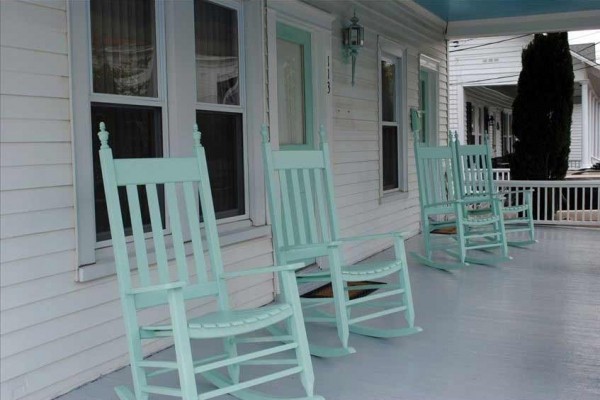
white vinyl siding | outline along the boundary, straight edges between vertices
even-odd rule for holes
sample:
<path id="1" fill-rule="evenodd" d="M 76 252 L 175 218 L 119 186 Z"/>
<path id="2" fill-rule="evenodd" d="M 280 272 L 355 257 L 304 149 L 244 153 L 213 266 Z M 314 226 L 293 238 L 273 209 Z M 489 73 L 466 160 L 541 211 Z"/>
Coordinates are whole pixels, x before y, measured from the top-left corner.
<path id="1" fill-rule="evenodd" d="M 1 343 L 0 396 L 1 400 L 45 400 L 53 398 L 128 363 L 128 359 L 116 279 L 112 276 L 86 283 L 77 283 L 76 224 L 71 116 L 69 49 L 66 0 L 44 1 L 0 1 L 0 59 L 1 67 L 0 104 L 1 108 L 0 129 L 0 236 L 0 339 Z M 272 264 L 272 246 L 268 227 L 260 227 L 256 238 L 235 244 L 222 236 L 223 256 L 227 270 Z M 235 280 L 229 285 L 233 306 L 250 307 L 269 303 L 273 297 L 274 285 L 272 277 L 263 275 L 251 280 Z M 159 309 L 142 314 L 146 321 L 159 321 L 165 317 Z M 155 341 L 146 348 L 149 353 L 168 345 Z M 194 314 L 208 311 L 213 305 L 195 305 Z"/>
<path id="2" fill-rule="evenodd" d="M 569 161 L 577 162 L 581 162 L 582 152 L 582 104 L 574 104 L 573 108 L 571 130 L 571 144 L 570 148 Z"/>
<path id="3" fill-rule="evenodd" d="M 0 381 L 2 400 L 45 400 L 53 398 L 128 363 L 116 279 L 111 276 L 85 283 L 75 282 L 77 264 L 71 123 L 70 74 L 66 0 L 42 1 L 1 1 L 0 61 L 2 70 L 0 136 L 3 152 L 0 182 L 0 219 L 3 228 L 0 255 L 1 312 L 0 339 L 2 343 Z M 326 2 L 314 0 L 309 3 L 334 14 L 331 62 L 333 129 L 330 134 L 339 218 L 343 234 L 348 235 L 400 230 L 417 232 L 419 219 L 418 199 L 411 135 L 408 131 L 409 195 L 405 198 L 380 204 L 377 35 L 382 35 L 407 47 L 407 109 L 418 106 L 418 54 L 425 53 L 440 60 L 440 133 L 447 130 L 446 55 L 442 21 L 428 19 L 403 2 L 384 2 L 356 3 L 357 14 L 366 31 L 365 47 L 360 51 L 357 61 L 356 87 L 351 86 L 350 64 L 344 63 L 340 49 L 341 31 L 337 24 L 348 20 L 350 12 L 346 2 Z M 260 65 L 247 65 L 248 97 L 255 100 L 247 104 L 250 186 L 263 193 L 259 129 L 265 119 L 265 69 Z M 224 263 L 229 270 L 272 263 L 272 247 L 268 227 L 259 227 L 262 236 L 233 244 L 222 237 Z M 234 280 L 230 287 L 233 306 L 248 307 L 269 303 L 273 298 L 274 282 L 268 275 L 250 280 Z M 263 51 L 262 9 L 256 7 L 246 13 L 255 2 L 246 2 L 244 12 L 253 17 L 245 22 L 247 36 L 251 27 L 260 27 L 243 44 Z M 362 246 L 348 247 L 348 262 L 362 259 L 390 245 L 387 241 L 373 241 Z M 264 198 L 251 198 L 249 208 L 260 216 L 251 223 L 264 225 Z M 38 84 L 17 84 L 6 78 L 5 72 L 22 81 L 24 74 Z M 156 311 L 142 314 L 145 321 L 160 321 L 165 315 Z M 169 119 L 181 133 L 187 128 L 179 117 Z M 146 350 L 151 353 L 166 345 L 155 341 Z M 207 311 L 211 307 L 198 305 L 193 314 Z"/>
<path id="4" fill-rule="evenodd" d="M 439 132 L 447 132 L 447 83 L 446 50 L 443 33 L 444 27 L 441 22 L 427 18 L 401 2 L 378 1 L 365 3 L 354 3 L 359 23 L 365 27 L 365 46 L 360 49 L 356 63 L 356 86 L 351 86 L 351 64 L 344 62 L 342 52 L 334 50 L 342 42 L 341 29 L 333 29 L 332 51 L 333 65 L 333 131 L 329 133 L 332 152 L 336 201 L 342 235 L 355 235 L 391 231 L 405 231 L 416 233 L 419 228 L 419 206 L 416 173 L 414 162 L 412 133 L 406 123 L 403 128 L 407 137 L 408 172 L 407 177 L 408 192 L 387 201 L 382 201 L 379 190 L 380 186 L 379 102 L 378 83 L 379 76 L 378 36 L 382 36 L 406 48 L 406 113 L 411 107 L 419 108 L 419 54 L 426 54 L 440 61 L 439 80 Z M 391 245 L 385 240 L 347 246 L 346 254 L 348 261 L 358 261 Z M 338 18 L 333 27 L 344 25 L 351 16 L 347 3 L 343 1 L 325 1 L 311 0 L 308 3 L 333 14 Z M 444 140 L 445 134 L 439 139 Z"/>

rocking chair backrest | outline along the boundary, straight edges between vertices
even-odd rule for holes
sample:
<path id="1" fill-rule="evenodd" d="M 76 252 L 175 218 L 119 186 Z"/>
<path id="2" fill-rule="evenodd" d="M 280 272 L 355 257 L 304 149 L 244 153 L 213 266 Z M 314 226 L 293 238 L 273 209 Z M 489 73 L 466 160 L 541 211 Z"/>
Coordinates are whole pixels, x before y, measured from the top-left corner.
<path id="1" fill-rule="evenodd" d="M 113 159 L 112 151 L 108 144 L 108 133 L 101 122 L 99 135 L 101 146 L 99 153 L 111 230 L 111 237 L 115 255 L 116 267 L 121 293 L 130 293 L 132 289 L 140 289 L 153 285 L 178 281 L 187 283 L 183 290 L 185 298 L 209 296 L 218 296 L 221 308 L 228 308 L 227 292 L 222 279 L 223 268 L 204 149 L 200 143 L 200 132 L 194 127 L 194 145 L 195 157 L 183 158 L 159 158 Z M 130 264 L 127 241 L 118 190 L 124 190 L 130 212 L 135 260 L 134 268 Z M 166 293 L 138 293 L 135 297 L 135 308 L 140 309 L 167 303 Z M 150 229 L 155 259 L 150 259 L 147 244 L 150 240 L 145 232 L 141 208 L 147 208 L 150 219 Z M 198 196 L 200 200 L 211 269 L 207 271 L 200 227 Z M 169 267 L 169 254 L 166 243 L 172 243 L 175 269 Z M 184 237 L 189 237 L 192 256 L 188 263 Z M 140 204 L 140 192 L 146 194 L 147 204 Z M 160 210 L 164 192 L 164 212 Z M 133 273 L 131 269 L 137 269 L 137 273 Z M 150 266 L 156 262 L 156 268 Z M 164 231 L 170 231 L 168 236 Z"/>
<path id="2" fill-rule="evenodd" d="M 286 256 L 285 260 L 280 259 L 286 250 L 297 246 L 327 243 L 339 237 L 339 231 L 335 209 L 332 174 L 330 167 L 329 149 L 324 130 L 322 126 L 320 132 L 321 137 L 320 150 L 291 150 L 273 151 L 269 140 L 267 128 L 263 127 L 262 131 L 263 141 L 263 151 L 268 198 L 277 259 L 278 263 L 296 261 L 293 257 Z M 315 257 L 325 254 L 310 254 Z"/>
<path id="3" fill-rule="evenodd" d="M 458 162 L 458 168 L 460 172 L 458 175 L 459 181 L 459 188 L 463 197 L 476 196 L 488 196 L 494 192 L 493 181 L 493 172 L 491 158 L 491 153 L 487 138 L 487 134 L 484 134 L 484 144 L 478 145 L 461 145 L 457 137 L 457 132 L 449 134 L 455 139 L 451 140 Z"/>
<path id="4" fill-rule="evenodd" d="M 428 146 L 419 139 L 417 130 L 414 135 L 414 149 L 420 199 L 422 207 L 447 204 L 459 199 L 459 194 L 456 189 L 457 183 L 456 163 L 453 162 L 453 150 L 451 146 Z"/>

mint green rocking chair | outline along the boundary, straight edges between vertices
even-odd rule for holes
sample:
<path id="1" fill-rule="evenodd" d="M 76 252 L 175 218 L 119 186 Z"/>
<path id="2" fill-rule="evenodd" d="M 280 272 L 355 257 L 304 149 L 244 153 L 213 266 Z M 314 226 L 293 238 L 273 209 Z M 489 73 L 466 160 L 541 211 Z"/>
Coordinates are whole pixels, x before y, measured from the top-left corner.
<path id="1" fill-rule="evenodd" d="M 403 236 L 400 232 L 341 238 L 335 206 L 329 148 L 325 131 L 320 128 L 320 150 L 291 150 L 273 151 L 269 140 L 267 128 L 263 126 L 263 150 L 270 217 L 273 231 L 276 262 L 285 264 L 324 257 L 329 267 L 315 272 L 300 272 L 296 277 L 299 284 L 332 283 L 333 298 L 301 298 L 306 322 L 332 324 L 336 327 L 341 346 L 328 346 L 317 344 L 313 339 L 310 343 L 311 354 L 321 357 L 336 357 L 356 352 L 349 344 L 349 332 L 368 336 L 384 338 L 404 336 L 420 332 L 421 328 L 414 326 L 414 311 Z M 392 260 L 364 262 L 352 265 L 346 264 L 342 257 L 342 245 L 351 242 L 387 239 L 393 239 L 395 256 Z M 403 316 L 404 326 L 396 328 L 379 328 L 363 322 L 394 314 Z M 394 283 L 371 283 L 352 286 L 351 290 L 377 290 L 373 293 L 356 299 L 349 299 L 349 286 L 354 282 L 379 280 L 391 276 L 398 276 Z M 334 313 L 330 312 L 323 307 L 333 307 Z"/>
<path id="2" fill-rule="evenodd" d="M 422 227 L 424 242 L 424 254 L 413 253 L 414 257 L 424 265 L 445 270 L 459 269 L 471 263 L 492 265 L 509 259 L 502 215 L 500 208 L 501 199 L 495 196 L 488 196 L 484 199 L 465 197 L 460 189 L 460 171 L 453 142 L 456 138 L 451 135 L 449 146 L 427 146 L 419 139 L 419 121 L 413 111 L 412 120 L 414 139 L 414 149 L 417 171 Z M 479 215 L 469 212 L 484 200 L 491 204 L 492 215 Z M 438 253 L 444 256 L 450 255 L 450 259 L 439 257 Z M 479 254 L 473 255 L 473 251 L 479 251 Z M 488 253 L 498 251 L 499 254 Z"/>
<path id="3" fill-rule="evenodd" d="M 293 399 L 318 400 L 324 399 L 313 394 L 314 377 L 295 276 L 295 272 L 302 264 L 260 268 L 228 273 L 224 272 L 204 150 L 200 143 L 200 133 L 194 129 L 194 158 L 114 159 L 108 143 L 108 133 L 101 122 L 99 136 L 101 145 L 99 153 L 108 211 L 133 379 L 133 391 L 123 385 L 115 389 L 120 400 L 148 400 L 153 395 L 171 396 L 185 400 L 205 400 L 228 394 L 247 400 L 282 399 L 265 395 L 249 388 L 299 373 L 306 396 Z M 229 305 L 226 279 L 255 274 L 269 274 L 278 273 L 285 295 L 282 302 L 255 309 L 232 310 Z M 163 361 L 143 358 L 142 341 L 168 338 L 174 342 L 175 360 Z M 198 360 L 193 359 L 190 341 L 204 339 L 222 339 L 223 353 Z M 168 308 L 170 318 L 164 322 L 143 325 L 138 319 L 138 312 L 160 306 Z M 134 242 L 128 247 L 118 189 L 126 192 Z M 216 300 L 218 310 L 196 318 L 189 318 L 190 301 L 207 303 L 211 298 Z M 277 338 L 268 333 L 256 336 L 262 330 L 283 321 L 287 322 L 287 331 Z M 179 386 L 164 386 L 164 379 L 156 381 L 157 376 L 170 373 L 179 378 Z M 146 206 L 150 217 L 151 240 L 146 238 L 141 210 Z M 241 347 L 251 345 L 274 343 L 271 347 L 240 353 Z M 241 381 L 242 366 L 253 365 L 253 378 Z M 145 189 L 148 204 L 140 205 L 139 189 Z M 174 260 L 168 260 L 167 241 L 172 241 Z M 269 367 L 269 373 L 255 377 L 257 368 Z M 206 239 L 202 238 L 199 215 L 201 208 Z M 146 241 L 151 241 L 156 265 L 148 252 Z M 196 375 L 202 375 L 209 383 L 197 384 Z M 293 358 L 280 358 L 286 352 L 293 352 Z M 135 253 L 135 265 L 129 257 L 128 251 Z M 205 262 L 205 245 L 208 252 L 209 268 Z M 184 242 L 185 234 L 189 234 L 189 242 Z M 168 228 L 163 227 L 163 221 L 168 221 Z M 165 235 L 165 229 L 170 229 L 170 235 Z"/>
<path id="4" fill-rule="evenodd" d="M 491 160 L 491 150 L 488 140 L 488 133 L 484 133 L 484 144 L 476 145 L 463 145 L 459 143 L 456 130 L 452 135 L 456 139 L 451 141 L 457 158 L 460 172 L 459 181 L 462 198 L 481 199 L 481 205 L 469 211 L 474 215 L 489 215 L 497 212 L 488 200 L 490 196 L 498 196 L 503 200 L 499 205 L 500 212 L 502 213 L 507 237 L 507 245 L 521 247 L 536 243 L 532 207 L 532 190 L 528 189 L 522 190 L 511 190 L 504 193 L 499 193 L 493 181 L 493 172 Z M 524 239 L 520 238 L 514 239 L 516 233 L 524 232 L 528 236 Z"/>

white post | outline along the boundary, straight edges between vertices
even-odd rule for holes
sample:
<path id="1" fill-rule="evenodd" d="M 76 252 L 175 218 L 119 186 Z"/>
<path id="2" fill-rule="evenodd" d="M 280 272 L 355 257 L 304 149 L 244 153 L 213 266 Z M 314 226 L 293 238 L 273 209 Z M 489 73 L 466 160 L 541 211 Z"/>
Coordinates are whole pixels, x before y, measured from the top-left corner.
<path id="1" fill-rule="evenodd" d="M 590 142 L 589 129 L 589 113 L 590 109 L 589 104 L 590 97 L 588 83 L 587 81 L 582 81 L 581 84 L 582 113 L 582 126 L 581 149 L 581 168 L 590 168 L 590 151 L 589 146 Z"/>
<path id="2" fill-rule="evenodd" d="M 462 85 L 456 85 L 457 118 L 458 132 L 460 142 L 463 144 L 467 144 L 466 130 L 465 119 L 465 115 L 466 111 L 464 93 L 464 89 Z"/>

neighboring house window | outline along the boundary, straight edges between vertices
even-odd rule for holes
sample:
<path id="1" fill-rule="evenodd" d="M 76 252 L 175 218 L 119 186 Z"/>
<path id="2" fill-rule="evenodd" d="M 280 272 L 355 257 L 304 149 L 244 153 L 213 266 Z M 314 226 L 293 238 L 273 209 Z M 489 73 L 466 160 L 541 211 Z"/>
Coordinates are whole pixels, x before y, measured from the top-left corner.
<path id="1" fill-rule="evenodd" d="M 406 89 L 405 82 L 404 51 L 393 43 L 380 38 L 379 74 L 380 88 L 380 117 L 382 194 L 393 192 L 404 191 L 408 190 L 407 179 L 407 156 L 406 152 L 407 146 L 406 130 L 404 126 L 405 118 L 404 114 L 405 94 Z"/>
<path id="2" fill-rule="evenodd" d="M 97 136 L 99 122 L 104 121 L 110 134 L 109 143 L 116 158 L 160 157 L 190 155 L 192 124 L 197 122 L 202 133 L 202 143 L 206 150 L 209 173 L 217 218 L 228 221 L 247 218 L 246 155 L 244 135 L 245 117 L 243 41 L 243 24 L 241 20 L 241 1 L 201 0 L 168 3 L 156 0 L 92 0 L 70 3 L 72 19 L 73 92 L 74 128 L 76 136 L 76 164 L 78 207 L 78 239 L 79 265 L 95 262 L 94 249 L 110 245 L 110 234 L 98 154 L 99 142 Z M 143 223 L 150 224 L 144 193 L 140 190 Z M 123 209 L 125 227 L 130 224 L 125 193 L 121 192 L 121 205 Z"/>

